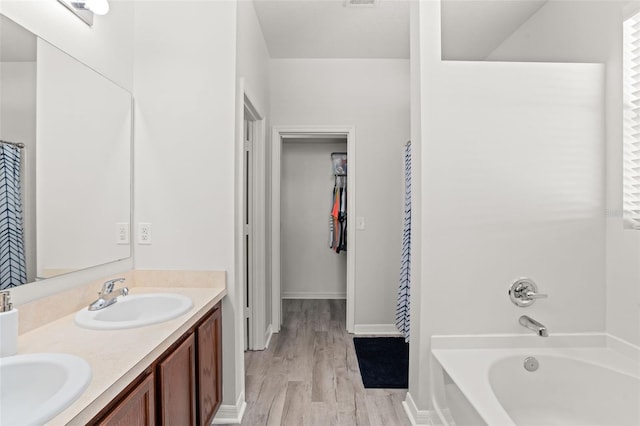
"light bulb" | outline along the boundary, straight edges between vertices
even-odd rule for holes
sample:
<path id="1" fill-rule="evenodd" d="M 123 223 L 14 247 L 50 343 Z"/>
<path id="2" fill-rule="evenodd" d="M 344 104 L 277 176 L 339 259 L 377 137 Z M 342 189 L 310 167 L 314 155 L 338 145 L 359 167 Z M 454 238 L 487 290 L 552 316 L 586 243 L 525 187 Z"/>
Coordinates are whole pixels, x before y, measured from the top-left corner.
<path id="1" fill-rule="evenodd" d="M 85 7 L 90 10 L 97 15 L 104 15 L 108 13 L 109 9 L 109 4 L 107 0 L 86 0 Z"/>

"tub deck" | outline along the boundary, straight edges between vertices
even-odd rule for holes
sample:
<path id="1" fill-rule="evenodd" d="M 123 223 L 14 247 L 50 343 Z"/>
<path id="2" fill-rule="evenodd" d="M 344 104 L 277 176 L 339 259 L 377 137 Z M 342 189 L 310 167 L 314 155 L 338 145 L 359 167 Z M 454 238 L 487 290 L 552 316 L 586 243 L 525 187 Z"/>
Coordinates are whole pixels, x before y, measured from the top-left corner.
<path id="1" fill-rule="evenodd" d="M 512 339 L 507 336 L 465 336 L 433 336 L 432 341 L 432 352 L 434 359 L 434 375 L 446 373 L 484 422 L 490 425 L 516 425 L 513 406 L 510 414 L 496 395 L 490 380 L 490 370 L 499 362 L 516 357 L 519 361 L 517 372 L 525 371 L 521 365 L 526 357 L 531 356 L 544 358 L 553 357 L 565 360 L 577 360 L 592 366 L 613 371 L 632 378 L 637 403 L 627 408 L 636 412 L 631 414 L 637 425 L 640 420 L 640 357 L 636 347 L 626 346 L 610 336 L 602 334 L 572 336 L 568 335 L 545 339 L 534 336 L 516 336 Z M 456 394 L 444 389 L 434 390 L 434 404 L 444 424 L 451 424 L 452 416 L 448 415 L 450 409 L 455 410 L 454 406 L 445 402 L 447 398 L 451 399 Z M 548 424 L 556 424 L 545 417 L 549 415 L 540 410 L 527 414 L 517 407 L 519 417 L 535 416 L 537 422 L 544 421 Z M 514 389 L 512 393 L 519 396 L 525 409 L 527 398 L 535 397 L 525 389 Z M 556 420 L 568 425 L 568 420 L 559 418 L 562 404 L 554 404 Z M 590 383 L 587 376 L 579 375 L 577 380 L 589 386 L 597 386 L 597 383 Z M 514 374 L 512 370 L 505 374 Z M 577 419 L 575 424 L 582 424 Z"/>

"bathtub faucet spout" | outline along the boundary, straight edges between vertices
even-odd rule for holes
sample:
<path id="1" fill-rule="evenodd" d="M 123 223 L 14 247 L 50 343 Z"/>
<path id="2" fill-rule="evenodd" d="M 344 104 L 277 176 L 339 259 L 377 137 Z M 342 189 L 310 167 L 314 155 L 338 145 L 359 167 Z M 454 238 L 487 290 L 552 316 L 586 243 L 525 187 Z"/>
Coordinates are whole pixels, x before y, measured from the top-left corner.
<path id="1" fill-rule="evenodd" d="M 526 315 L 522 315 L 519 319 L 519 323 L 523 326 L 533 331 L 538 335 L 542 337 L 548 337 L 548 332 L 546 326 L 533 319 Z"/>

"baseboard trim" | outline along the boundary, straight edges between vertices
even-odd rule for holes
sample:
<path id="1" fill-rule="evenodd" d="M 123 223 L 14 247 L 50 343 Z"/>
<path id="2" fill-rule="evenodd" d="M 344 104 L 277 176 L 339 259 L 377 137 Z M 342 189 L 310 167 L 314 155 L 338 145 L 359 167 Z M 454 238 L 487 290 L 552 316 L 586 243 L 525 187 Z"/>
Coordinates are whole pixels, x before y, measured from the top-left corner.
<path id="1" fill-rule="evenodd" d="M 281 294 L 282 299 L 346 299 L 346 293 L 342 292 L 306 292 L 286 291 Z"/>
<path id="2" fill-rule="evenodd" d="M 265 335 L 264 339 L 265 343 L 265 349 L 268 349 L 270 342 L 271 339 L 273 335 L 273 331 L 272 324 L 269 324 L 266 331 L 265 330 Z"/>
<path id="3" fill-rule="evenodd" d="M 246 408 L 246 404 L 244 390 L 239 396 L 235 405 L 221 405 L 218 410 L 211 424 L 241 424 L 242 419 Z"/>
<path id="4" fill-rule="evenodd" d="M 410 421 L 412 426 L 430 426 L 434 425 L 439 424 L 434 421 L 434 415 L 437 419 L 437 414 L 430 410 L 419 410 L 416 405 L 409 391 L 406 395 L 405 401 L 402 402 L 403 407 Z"/>
<path id="5" fill-rule="evenodd" d="M 354 328 L 354 334 L 360 336 L 372 335 L 377 336 L 402 336 L 402 335 L 394 324 L 356 324 Z"/>

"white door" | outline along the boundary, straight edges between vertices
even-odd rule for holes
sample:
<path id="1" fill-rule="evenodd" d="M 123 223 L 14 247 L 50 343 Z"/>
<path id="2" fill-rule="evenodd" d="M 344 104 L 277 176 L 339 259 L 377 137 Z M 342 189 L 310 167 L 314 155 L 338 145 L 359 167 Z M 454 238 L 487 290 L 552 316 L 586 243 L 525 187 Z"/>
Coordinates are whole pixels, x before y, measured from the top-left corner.
<path id="1" fill-rule="evenodd" d="M 251 315 L 254 297 L 253 292 L 253 259 L 252 257 L 253 249 L 252 225 L 251 221 L 253 210 L 253 177 L 252 150 L 254 134 L 254 121 L 250 120 L 247 112 L 245 109 L 244 127 L 244 176 L 243 195 L 244 201 L 243 224 L 244 228 L 243 249 L 244 287 L 244 317 L 245 325 L 244 346 L 245 351 L 254 345 L 251 341 Z"/>

